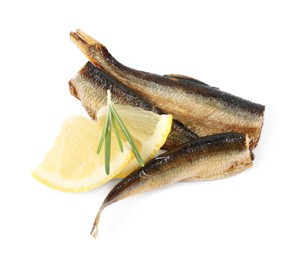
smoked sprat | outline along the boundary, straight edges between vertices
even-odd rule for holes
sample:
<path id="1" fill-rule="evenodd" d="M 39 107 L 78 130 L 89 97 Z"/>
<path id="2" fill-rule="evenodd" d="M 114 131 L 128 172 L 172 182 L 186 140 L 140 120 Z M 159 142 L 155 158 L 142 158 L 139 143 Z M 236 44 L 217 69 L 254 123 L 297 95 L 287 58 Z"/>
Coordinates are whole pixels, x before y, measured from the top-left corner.
<path id="1" fill-rule="evenodd" d="M 117 61 L 101 43 L 80 30 L 70 33 L 70 38 L 89 60 L 79 72 L 69 81 L 70 93 L 81 101 L 89 115 L 94 119 L 97 111 L 100 107 L 106 105 L 107 90 L 111 91 L 114 101 L 122 104 L 134 106 L 160 114 L 171 114 L 174 118 L 172 130 L 163 148 L 168 151 L 151 160 L 143 167 L 136 170 L 117 184 L 106 197 L 95 219 L 91 233 L 93 237 L 97 237 L 97 228 L 102 210 L 111 204 L 136 194 L 151 190 L 180 181 L 214 180 L 232 176 L 250 167 L 254 158 L 253 151 L 259 141 L 263 124 L 265 106 L 250 101 L 225 92 L 196 79 L 178 74 L 164 75 L 159 75 L 130 68 Z"/>

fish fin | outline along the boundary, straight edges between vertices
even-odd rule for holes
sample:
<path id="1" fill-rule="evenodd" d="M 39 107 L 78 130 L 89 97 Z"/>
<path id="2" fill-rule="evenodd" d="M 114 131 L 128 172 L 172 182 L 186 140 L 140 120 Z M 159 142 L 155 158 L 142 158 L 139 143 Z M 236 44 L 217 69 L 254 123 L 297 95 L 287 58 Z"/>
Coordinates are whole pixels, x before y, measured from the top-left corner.
<path id="1" fill-rule="evenodd" d="M 196 83 L 204 85 L 209 86 L 209 85 L 201 81 L 194 78 L 183 75 L 177 74 L 167 74 L 163 76 L 174 80 L 180 81 L 184 81 L 187 82 Z"/>

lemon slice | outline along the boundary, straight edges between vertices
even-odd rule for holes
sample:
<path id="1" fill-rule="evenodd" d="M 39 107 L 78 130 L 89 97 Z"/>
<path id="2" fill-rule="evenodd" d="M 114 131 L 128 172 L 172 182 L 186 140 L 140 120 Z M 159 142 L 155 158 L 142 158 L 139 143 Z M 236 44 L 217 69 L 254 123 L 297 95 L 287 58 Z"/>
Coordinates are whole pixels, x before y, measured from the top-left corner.
<path id="1" fill-rule="evenodd" d="M 154 113 L 150 111 L 146 111 L 140 108 L 129 106 L 113 104 L 114 108 L 120 116 L 126 127 L 133 138 L 136 145 L 141 156 L 145 163 L 154 157 L 163 145 L 165 142 L 170 132 L 172 124 L 172 115 L 159 115 Z M 120 173 L 115 177 L 120 178 L 126 177 L 129 174 L 135 170 L 140 167 L 137 161 L 133 155 L 129 162 Z M 98 110 L 96 117 L 98 122 L 104 122 L 106 115 L 106 106 Z M 121 139 L 125 139 L 124 137 Z"/>
<path id="2" fill-rule="evenodd" d="M 116 143 L 116 136 L 112 133 L 111 141 L 113 145 L 111 145 L 110 174 L 106 174 L 105 169 L 103 152 L 98 155 L 96 152 L 102 130 L 102 122 L 98 122 L 79 116 L 70 116 L 64 123 L 53 145 L 45 157 L 42 162 L 32 174 L 37 180 L 53 188 L 64 191 L 73 192 L 82 192 L 94 189 L 111 179 L 119 173 L 130 160 L 132 154 L 131 149 L 128 143 L 123 140 L 123 146 L 124 149 L 123 154 Z"/>

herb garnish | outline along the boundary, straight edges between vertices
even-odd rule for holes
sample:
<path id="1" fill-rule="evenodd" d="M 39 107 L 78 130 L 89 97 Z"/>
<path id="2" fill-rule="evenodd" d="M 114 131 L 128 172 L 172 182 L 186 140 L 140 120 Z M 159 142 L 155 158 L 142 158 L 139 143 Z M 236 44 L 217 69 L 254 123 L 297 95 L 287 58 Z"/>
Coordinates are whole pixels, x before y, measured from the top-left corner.
<path id="1" fill-rule="evenodd" d="M 113 128 L 121 152 L 123 152 L 123 146 L 119 130 L 120 129 L 124 135 L 131 147 L 135 157 L 138 162 L 140 166 L 144 166 L 143 160 L 136 146 L 132 137 L 120 116 L 115 109 L 113 104 L 111 100 L 111 94 L 110 90 L 107 90 L 107 104 L 106 121 L 103 128 L 101 137 L 98 146 L 97 150 L 97 154 L 100 154 L 104 141 L 105 143 L 104 149 L 105 153 L 105 171 L 108 176 L 110 172 L 110 167 L 111 145 L 111 132 Z"/>

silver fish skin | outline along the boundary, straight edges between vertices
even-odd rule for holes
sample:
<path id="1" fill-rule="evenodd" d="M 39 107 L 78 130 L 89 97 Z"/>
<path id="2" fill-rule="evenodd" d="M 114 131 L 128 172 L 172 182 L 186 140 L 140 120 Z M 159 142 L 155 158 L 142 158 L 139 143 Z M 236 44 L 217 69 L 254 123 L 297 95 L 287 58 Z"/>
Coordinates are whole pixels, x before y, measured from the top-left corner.
<path id="1" fill-rule="evenodd" d="M 159 114 L 164 114 L 159 108 L 157 108 L 134 92 L 127 88 L 115 79 L 114 79 L 91 63 L 92 62 L 87 62 L 81 69 L 69 82 L 70 93 L 75 97 L 80 100 L 85 109 L 90 116 L 95 120 L 96 113 L 102 106 L 106 105 L 107 97 L 107 90 L 109 89 L 112 95 L 112 99 L 115 104 L 128 105 L 141 108 Z M 176 120 L 173 120 L 171 131 L 162 149 L 166 150 L 170 150 L 175 148 L 194 139 L 199 137 L 181 123 Z"/>
<path id="2" fill-rule="evenodd" d="M 232 176 L 244 170 L 252 165 L 252 153 L 249 147 L 250 138 L 246 135 L 237 133 L 223 133 L 199 138 L 174 150 L 164 153 L 150 161 L 144 167 L 137 170 L 118 183 L 109 193 L 105 199 L 95 219 L 91 233 L 92 236 L 96 237 L 98 231 L 97 226 L 103 209 L 116 202 L 137 194 L 159 188 L 180 181 L 189 179 L 192 180 L 215 180 L 227 177 Z"/>
<path id="3" fill-rule="evenodd" d="M 257 104 L 214 88 L 200 81 L 185 76 L 177 75 L 168 75 L 164 76 L 136 70 L 123 65 L 114 58 L 108 51 L 106 47 L 91 37 L 80 30 L 75 31 L 70 33 L 71 39 L 89 59 L 94 64 L 115 79 L 116 79 L 127 87 L 165 113 L 172 114 L 174 118 L 183 124 L 199 136 L 204 136 L 218 133 L 229 132 L 237 132 L 247 134 L 251 139 L 250 147 L 254 148 L 257 144 L 259 140 L 264 119 L 265 106 Z"/>

